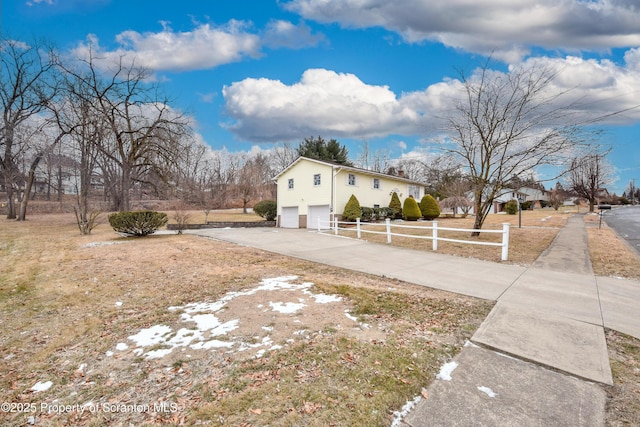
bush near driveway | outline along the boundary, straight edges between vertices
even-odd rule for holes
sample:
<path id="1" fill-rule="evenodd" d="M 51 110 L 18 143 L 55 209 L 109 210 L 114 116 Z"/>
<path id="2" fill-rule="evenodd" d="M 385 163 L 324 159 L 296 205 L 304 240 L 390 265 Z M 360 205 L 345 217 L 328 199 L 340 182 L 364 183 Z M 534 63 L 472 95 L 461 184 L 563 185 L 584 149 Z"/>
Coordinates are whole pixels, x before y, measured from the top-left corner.
<path id="1" fill-rule="evenodd" d="M 140 237 L 146 236 L 153 233 L 159 228 L 167 224 L 168 220 L 167 214 L 153 211 L 135 211 L 131 212 L 120 212 L 109 215 L 108 219 L 110 224 L 113 228 L 117 232 L 133 236 Z"/>
<path id="2" fill-rule="evenodd" d="M 273 221 L 277 214 L 277 206 L 276 201 L 272 200 L 263 200 L 255 205 L 253 208 L 254 212 L 268 221 Z"/>

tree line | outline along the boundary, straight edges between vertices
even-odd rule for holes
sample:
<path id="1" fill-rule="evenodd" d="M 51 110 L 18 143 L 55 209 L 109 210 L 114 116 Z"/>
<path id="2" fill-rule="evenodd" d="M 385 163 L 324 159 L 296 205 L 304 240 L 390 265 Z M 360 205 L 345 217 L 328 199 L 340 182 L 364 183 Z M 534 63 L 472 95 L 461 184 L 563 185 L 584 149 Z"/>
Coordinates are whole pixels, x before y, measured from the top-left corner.
<path id="1" fill-rule="evenodd" d="M 89 230 L 99 208 L 94 205 L 96 198 L 101 199 L 109 211 L 131 210 L 133 198 L 151 197 L 180 200 L 209 209 L 223 207 L 232 199 L 240 202 L 245 209 L 255 200 L 275 197 L 271 179 L 300 155 L 392 174 L 404 173 L 406 177 L 426 183 L 430 193 L 441 198 L 472 194 L 476 217 L 474 228 L 480 229 L 495 199 L 517 179 L 521 180 L 538 167 L 564 165 L 573 189 L 582 191 L 591 202 L 609 177 L 604 161 L 606 152 L 589 143 L 596 134 L 581 127 L 569 116 L 574 106 L 559 104 L 559 95 L 546 91 L 557 74 L 551 70 L 514 68 L 507 74 L 490 72 L 490 60 L 471 78 L 460 72 L 461 96 L 451 100 L 450 112 L 443 119 L 441 154 L 426 162 L 413 159 L 391 159 L 387 152 L 371 151 L 366 140 L 355 163 L 349 159 L 347 149 L 337 141 L 314 137 L 306 138 L 295 148 L 289 144 L 276 145 L 270 150 L 247 153 L 232 153 L 225 150 L 213 151 L 196 137 L 191 118 L 176 108 L 147 71 L 125 57 L 114 63 L 107 63 L 90 49 L 84 57 L 68 58 L 43 42 L 26 43 L 5 38 L 0 40 L 1 67 L 0 104 L 2 111 L 0 134 L 0 191 L 6 192 L 6 218 L 24 220 L 38 174 L 45 176 L 47 197 L 61 197 L 63 176 L 71 176 L 76 198 L 74 207 L 80 228 Z"/>

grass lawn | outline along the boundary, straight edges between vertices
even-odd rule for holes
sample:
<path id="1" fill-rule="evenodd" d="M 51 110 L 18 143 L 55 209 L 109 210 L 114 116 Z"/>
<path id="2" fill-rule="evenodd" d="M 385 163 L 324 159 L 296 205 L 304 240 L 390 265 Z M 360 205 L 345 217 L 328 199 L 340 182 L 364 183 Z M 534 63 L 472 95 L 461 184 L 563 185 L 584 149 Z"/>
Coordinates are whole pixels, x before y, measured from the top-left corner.
<path id="1" fill-rule="evenodd" d="M 492 308 L 490 302 L 321 265 L 189 235 L 155 235 L 140 239 L 119 237 L 104 221 L 88 236 L 80 236 L 71 214 L 31 215 L 26 222 L 0 221 L 0 358 L 4 364 L 0 380 L 0 399 L 23 411 L 0 413 L 0 425 L 23 426 L 34 415 L 38 425 L 173 425 L 205 423 L 240 426 L 349 426 L 354 425 L 389 426 L 396 412 L 431 382 L 441 366 L 457 354 Z M 607 335 L 615 386 L 608 388 L 608 425 L 639 425 L 640 347 L 638 340 L 608 330 Z M 517 228 L 518 216 L 490 215 L 487 226 L 500 227 L 502 222 L 512 222 L 510 262 L 529 264 L 546 248 L 571 213 L 546 211 L 523 212 L 523 229 Z M 612 230 L 594 228 L 591 216 L 586 216 L 594 271 L 632 277 L 639 258 L 622 243 L 614 259 L 599 244 L 618 242 Z M 441 243 L 440 252 L 497 261 L 501 249 Z M 208 221 L 261 220 L 257 215 L 234 211 L 211 211 Z M 467 227 L 471 218 L 440 218 L 440 227 Z M 204 213 L 192 211 L 188 222 L 204 222 Z M 72 405 L 70 411 L 59 415 L 57 404 Z M 419 240 L 422 249 L 430 250 L 431 242 Z M 38 384 L 47 390 L 36 392 L 31 388 Z M 416 244 L 395 239 L 394 244 Z M 148 342 L 135 341 L 145 335 Z"/>
<path id="2" fill-rule="evenodd" d="M 24 411 L 1 413 L 0 424 L 10 426 L 25 425 L 33 415 L 39 425 L 135 425 L 211 423 L 229 425 L 350 425 L 388 426 L 398 410 L 432 380 L 442 364 L 451 359 L 487 315 L 493 303 L 371 276 L 342 270 L 189 235 L 156 235 L 145 238 L 121 238 L 103 223 L 89 236 L 80 236 L 71 215 L 33 215 L 24 223 L 0 220 L 0 320 L 0 359 L 4 362 L 0 383 L 0 400 Z M 262 289 L 267 278 L 284 278 L 285 286 L 278 289 Z M 69 413 L 59 414 L 57 405 L 71 405 Z M 226 334 L 220 331 L 222 324 L 233 326 Z M 146 334 L 148 343 L 133 340 Z"/>

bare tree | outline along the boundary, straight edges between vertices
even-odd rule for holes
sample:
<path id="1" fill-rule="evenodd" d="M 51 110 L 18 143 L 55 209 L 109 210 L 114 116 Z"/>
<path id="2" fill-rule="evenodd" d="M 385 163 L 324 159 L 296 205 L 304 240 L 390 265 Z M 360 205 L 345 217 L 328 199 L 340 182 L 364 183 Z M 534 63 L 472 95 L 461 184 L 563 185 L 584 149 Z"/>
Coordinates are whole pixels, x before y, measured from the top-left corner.
<path id="1" fill-rule="evenodd" d="M 362 143 L 360 153 L 355 163 L 357 167 L 364 169 L 382 173 L 388 170 L 391 165 L 391 158 L 389 150 L 378 150 L 372 151 L 369 142 L 363 139 Z"/>
<path id="2" fill-rule="evenodd" d="M 182 137 L 188 133 L 188 120 L 181 114 L 170 107 L 167 99 L 160 96 L 158 88 L 147 81 L 149 76 L 146 70 L 136 67 L 134 63 L 125 64 L 123 57 L 108 74 L 100 72 L 99 61 L 91 52 L 88 58 L 79 60 L 83 66 L 76 68 L 69 67 L 65 70 L 78 81 L 82 87 L 76 95 L 85 96 L 93 113 L 105 121 L 107 131 L 97 143 L 100 151 L 99 165 L 104 176 L 106 188 L 112 200 L 114 210 L 125 211 L 129 210 L 131 205 L 131 191 L 135 185 L 152 184 L 150 178 L 168 180 L 166 165 L 175 162 L 182 152 Z"/>
<path id="3" fill-rule="evenodd" d="M 610 183 L 613 175 L 613 169 L 610 164 L 606 161 L 606 156 L 611 150 L 595 150 L 595 151 L 574 159 L 571 163 L 568 178 L 570 189 L 579 196 L 588 200 L 590 213 L 594 211 L 594 207 L 600 196 L 605 186 Z"/>
<path id="4" fill-rule="evenodd" d="M 2 116 L 0 126 L 0 167 L 3 181 L 3 185 L 7 195 L 7 219 L 16 219 L 15 197 L 20 194 L 20 187 L 19 182 L 26 183 L 25 177 L 21 175 L 16 159 L 17 153 L 23 149 L 20 145 L 21 141 L 16 140 L 16 132 L 30 120 L 45 110 L 48 104 L 56 94 L 56 86 L 51 84 L 50 76 L 55 70 L 55 56 L 52 50 L 40 43 L 36 43 L 32 46 L 16 40 L 10 40 L 0 36 L 0 107 Z"/>
<path id="5" fill-rule="evenodd" d="M 260 153 L 251 158 L 246 158 L 243 165 L 238 173 L 236 187 L 237 193 L 243 204 L 243 213 L 247 213 L 249 203 L 265 197 L 270 198 L 269 188 L 273 187 L 271 180 L 273 172 L 267 158 L 264 154 Z"/>
<path id="6" fill-rule="evenodd" d="M 457 156 L 463 163 L 467 170 L 473 186 L 475 216 L 474 229 L 481 229 L 495 199 L 503 190 L 508 179 L 513 176 L 518 176 L 540 165 L 560 165 L 569 150 L 577 144 L 579 128 L 570 124 L 557 124 L 569 122 L 569 106 L 555 106 L 562 94 L 548 95 L 548 89 L 556 74 L 545 68 L 513 68 L 507 75 L 489 70 L 490 59 L 475 76 L 468 78 L 461 72 L 462 91 L 463 96 L 456 104 L 455 111 L 447 120 L 451 144 L 442 144 L 443 150 Z"/>

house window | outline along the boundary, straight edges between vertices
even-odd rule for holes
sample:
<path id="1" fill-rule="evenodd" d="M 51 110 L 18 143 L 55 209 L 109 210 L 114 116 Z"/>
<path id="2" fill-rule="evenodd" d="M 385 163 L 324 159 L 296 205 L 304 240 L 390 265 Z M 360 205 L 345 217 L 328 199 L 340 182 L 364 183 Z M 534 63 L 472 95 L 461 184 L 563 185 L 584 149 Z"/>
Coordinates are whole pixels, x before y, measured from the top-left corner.
<path id="1" fill-rule="evenodd" d="M 372 185 L 373 189 L 380 189 L 380 179 L 374 177 Z"/>
<path id="2" fill-rule="evenodd" d="M 288 189 L 294 189 L 294 179 L 288 179 Z"/>
<path id="3" fill-rule="evenodd" d="M 320 186 L 321 184 L 321 175 L 319 174 L 314 174 L 313 180 L 314 186 Z"/>
<path id="4" fill-rule="evenodd" d="M 380 207 L 380 205 L 378 204 L 374 204 L 374 209 L 379 209 Z"/>
<path id="5" fill-rule="evenodd" d="M 408 191 L 410 196 L 413 196 L 414 199 L 419 200 L 420 198 L 420 186 L 414 185 L 409 185 Z"/>
<path id="6" fill-rule="evenodd" d="M 356 184 L 356 178 L 355 174 L 348 174 L 348 185 L 353 186 L 357 185 Z"/>

